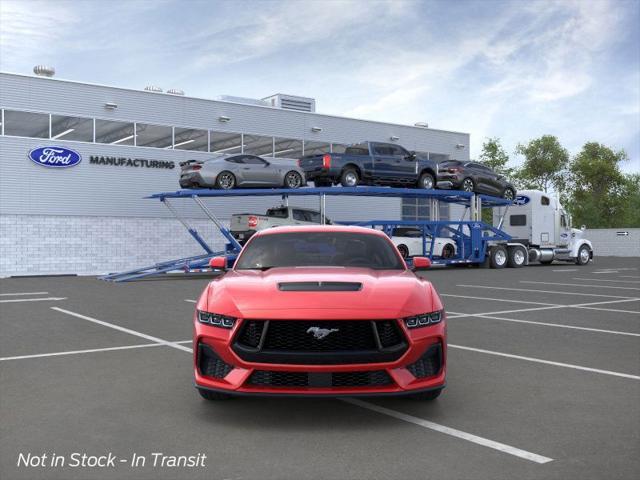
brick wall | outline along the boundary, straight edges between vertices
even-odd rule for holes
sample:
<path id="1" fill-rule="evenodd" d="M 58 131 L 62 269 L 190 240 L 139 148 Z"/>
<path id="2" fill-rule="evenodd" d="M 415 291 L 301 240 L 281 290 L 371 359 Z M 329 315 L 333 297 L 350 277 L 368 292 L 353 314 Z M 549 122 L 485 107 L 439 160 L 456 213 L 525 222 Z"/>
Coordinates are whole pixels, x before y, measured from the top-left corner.
<path id="1" fill-rule="evenodd" d="M 180 258 L 205 253 L 177 220 L 162 218 L 65 216 L 13 215 L 0 215 L 0 276 L 62 274 L 101 274 L 127 270 L 175 258 Z M 208 221 L 195 220 L 190 222 L 215 250 L 223 250 L 225 241 L 218 230 Z"/>

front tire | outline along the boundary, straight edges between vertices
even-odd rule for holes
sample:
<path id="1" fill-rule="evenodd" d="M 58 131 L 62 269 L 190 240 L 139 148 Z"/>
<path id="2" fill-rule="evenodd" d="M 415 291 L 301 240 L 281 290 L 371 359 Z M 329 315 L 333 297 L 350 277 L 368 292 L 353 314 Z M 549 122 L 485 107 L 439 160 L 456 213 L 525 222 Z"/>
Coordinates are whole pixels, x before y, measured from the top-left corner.
<path id="1" fill-rule="evenodd" d="M 503 196 L 504 199 L 513 201 L 515 198 L 515 193 L 513 189 L 509 187 L 507 187 L 504 191 L 502 196 Z"/>
<path id="2" fill-rule="evenodd" d="M 411 395 L 408 397 L 414 400 L 425 401 L 432 401 L 439 397 L 442 392 L 442 389 L 436 389 L 438 390 L 433 390 L 416 394 Z"/>
<path id="3" fill-rule="evenodd" d="M 356 187 L 359 182 L 359 178 L 358 174 L 356 170 L 352 168 L 346 168 L 342 173 L 340 178 L 340 182 L 343 187 Z"/>
<path id="4" fill-rule="evenodd" d="M 470 178 L 468 177 L 463 180 L 461 184 L 461 190 L 467 192 L 474 192 L 475 190 L 475 186 L 474 181 Z"/>
<path id="5" fill-rule="evenodd" d="M 226 190 L 233 189 L 236 185 L 236 179 L 232 172 L 227 171 L 223 171 L 217 176 L 216 181 L 216 187 L 220 189 Z"/>
<path id="6" fill-rule="evenodd" d="M 201 389 L 197 389 L 201 397 L 209 401 L 215 401 L 228 400 L 232 398 L 231 395 L 215 391 Z"/>
<path id="7" fill-rule="evenodd" d="M 442 254 L 442 258 L 446 259 L 453 258 L 455 254 L 455 249 L 452 244 L 447 244 L 443 246 Z"/>
<path id="8" fill-rule="evenodd" d="M 591 257 L 591 253 L 589 247 L 586 245 L 582 245 L 579 250 L 576 259 L 576 264 L 579 265 L 586 265 L 589 261 Z"/>
<path id="9" fill-rule="evenodd" d="M 303 182 L 302 176 L 296 171 L 290 171 L 285 175 L 284 186 L 287 188 L 292 189 L 296 189 L 301 187 Z"/>
<path id="10" fill-rule="evenodd" d="M 423 173 L 420 177 L 418 183 L 418 188 L 422 189 L 426 189 L 430 190 L 435 188 L 435 180 L 433 175 L 429 173 Z"/>

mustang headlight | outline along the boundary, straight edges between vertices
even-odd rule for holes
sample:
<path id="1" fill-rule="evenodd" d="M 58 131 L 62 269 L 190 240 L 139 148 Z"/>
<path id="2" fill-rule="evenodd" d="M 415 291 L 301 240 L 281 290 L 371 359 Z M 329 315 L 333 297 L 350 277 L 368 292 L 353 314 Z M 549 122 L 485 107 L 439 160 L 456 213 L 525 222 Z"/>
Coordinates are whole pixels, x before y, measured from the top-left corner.
<path id="1" fill-rule="evenodd" d="M 232 317 L 209 312 L 201 311 L 199 309 L 197 313 L 198 317 L 198 321 L 201 323 L 215 326 L 225 328 L 231 329 L 235 324 L 236 318 Z"/>
<path id="2" fill-rule="evenodd" d="M 416 328 L 423 327 L 441 322 L 444 314 L 443 310 L 431 312 L 404 318 L 405 325 L 409 328 Z"/>

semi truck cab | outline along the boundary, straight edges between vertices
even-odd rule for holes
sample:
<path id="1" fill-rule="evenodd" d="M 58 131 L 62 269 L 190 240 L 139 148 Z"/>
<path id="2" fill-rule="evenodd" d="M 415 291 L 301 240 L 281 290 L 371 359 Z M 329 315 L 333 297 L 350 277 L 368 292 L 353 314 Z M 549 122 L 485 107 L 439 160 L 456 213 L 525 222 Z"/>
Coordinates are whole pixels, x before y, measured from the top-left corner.
<path id="1" fill-rule="evenodd" d="M 563 261 L 574 261 L 579 264 L 587 264 L 593 257 L 593 250 L 591 242 L 584 237 L 585 227 L 578 229 L 572 228 L 570 215 L 565 210 L 556 198 L 541 191 L 533 190 L 525 190 L 518 193 L 513 205 L 508 207 L 506 211 L 502 208 L 494 209 L 493 218 L 493 223 L 512 237 L 508 245 L 522 245 L 527 249 L 529 262 L 550 263 L 554 260 Z"/>

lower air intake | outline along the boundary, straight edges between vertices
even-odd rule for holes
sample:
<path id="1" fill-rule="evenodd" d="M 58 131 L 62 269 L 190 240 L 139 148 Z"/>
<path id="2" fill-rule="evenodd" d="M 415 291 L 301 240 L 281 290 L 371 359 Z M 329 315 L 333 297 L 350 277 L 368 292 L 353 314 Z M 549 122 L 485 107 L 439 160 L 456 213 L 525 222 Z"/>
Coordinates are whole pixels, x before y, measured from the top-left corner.
<path id="1" fill-rule="evenodd" d="M 392 380 L 386 371 L 382 370 L 378 371 L 350 372 L 289 372 L 273 371 L 255 370 L 250 377 L 247 383 L 252 386 L 275 387 L 303 387 L 316 388 L 347 387 L 356 388 L 360 387 L 383 386 L 392 384 Z"/>
<path id="2" fill-rule="evenodd" d="M 201 374 L 205 376 L 222 379 L 233 369 L 233 366 L 225 362 L 217 356 L 212 348 L 207 345 L 200 343 L 198 346 L 198 367 Z"/>
<path id="3" fill-rule="evenodd" d="M 440 372 L 442 363 L 442 345 L 439 343 L 429 347 L 425 354 L 417 361 L 406 368 L 415 378 L 422 378 L 434 376 Z"/>

